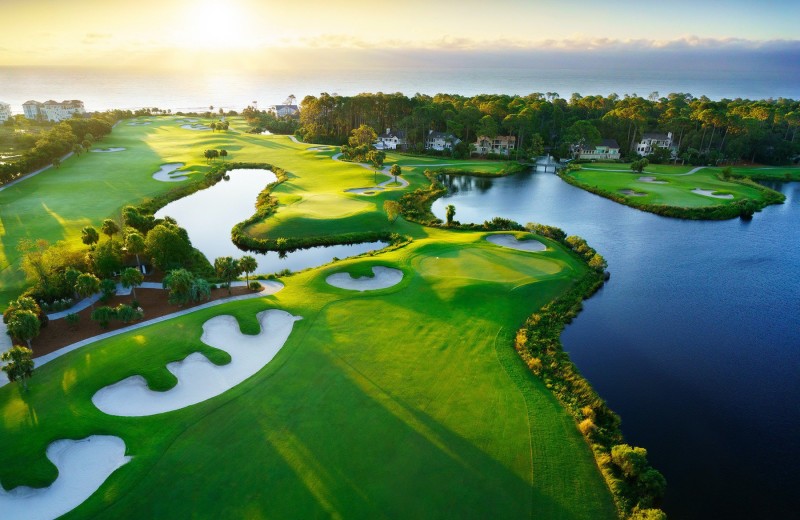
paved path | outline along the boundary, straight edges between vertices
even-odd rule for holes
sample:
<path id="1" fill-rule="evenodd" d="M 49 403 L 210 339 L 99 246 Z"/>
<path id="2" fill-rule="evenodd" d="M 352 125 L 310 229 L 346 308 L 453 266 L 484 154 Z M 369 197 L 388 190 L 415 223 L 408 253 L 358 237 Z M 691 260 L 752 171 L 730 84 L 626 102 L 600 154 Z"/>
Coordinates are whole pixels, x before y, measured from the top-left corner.
<path id="1" fill-rule="evenodd" d="M 261 292 L 225 298 L 213 301 L 194 307 L 134 324 L 114 331 L 110 331 L 66 346 L 50 353 L 34 359 L 34 368 L 39 367 L 70 352 L 89 344 L 134 330 L 171 319 L 189 314 L 193 312 L 230 302 L 256 298 L 274 294 L 285 286 L 279 282 L 258 280 L 264 287 Z M 11 345 L 10 338 L 5 334 L 6 328 L 5 324 L 0 323 L 0 330 L 5 338 L 9 338 L 8 345 L 3 351 L 7 350 Z M 0 388 L 8 383 L 7 375 L 0 371 Z M 161 284 L 146 281 L 146 283 L 161 288 Z M 65 312 L 75 312 L 77 305 Z M 234 282 L 237 286 L 246 282 Z M 79 305 L 88 300 L 88 298 L 77 304 Z"/>
<path id="2" fill-rule="evenodd" d="M 0 187 L 0 192 L 11 186 L 35 176 L 42 172 L 47 170 L 51 168 L 52 164 L 49 165 L 28 174 L 23 175 L 23 176 Z M 69 153 L 63 156 L 60 160 L 63 163 L 67 159 L 73 155 L 73 152 L 69 152 Z"/>

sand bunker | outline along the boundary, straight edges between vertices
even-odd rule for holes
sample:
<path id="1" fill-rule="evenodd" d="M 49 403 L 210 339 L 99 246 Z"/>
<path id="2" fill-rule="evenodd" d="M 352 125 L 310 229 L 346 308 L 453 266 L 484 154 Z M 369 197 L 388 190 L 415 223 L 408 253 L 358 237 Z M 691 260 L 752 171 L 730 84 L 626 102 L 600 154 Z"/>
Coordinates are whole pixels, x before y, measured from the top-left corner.
<path id="1" fill-rule="evenodd" d="M 733 199 L 735 195 L 729 194 L 718 194 L 713 191 L 715 190 L 709 190 L 698 188 L 692 190 L 693 193 L 704 196 L 721 199 Z"/>
<path id="2" fill-rule="evenodd" d="M 667 182 L 665 181 L 656 180 L 656 178 L 651 176 L 643 176 L 638 178 L 638 181 L 647 183 L 656 184 L 667 184 Z"/>
<path id="3" fill-rule="evenodd" d="M 149 121 L 146 121 L 142 122 L 131 122 L 127 124 L 130 126 L 138 126 L 149 125 L 152 123 Z"/>
<path id="4" fill-rule="evenodd" d="M 4 519 L 48 520 L 59 517 L 75 508 L 91 496 L 115 470 L 129 461 L 131 457 L 125 456 L 125 443 L 119 437 L 94 435 L 82 440 L 59 440 L 49 444 L 46 455 L 58 469 L 58 478 L 47 488 L 33 488 L 21 486 L 7 492 L 0 488 L 0 510 Z"/>
<path id="5" fill-rule="evenodd" d="M 189 178 L 185 175 L 179 174 L 169 175 L 185 165 L 182 163 L 171 163 L 169 164 L 162 165 L 160 170 L 151 175 L 153 179 L 163 182 L 181 182 Z"/>
<path id="6" fill-rule="evenodd" d="M 110 147 L 112 148 L 101 149 L 97 148 L 95 149 L 91 149 L 90 152 L 95 153 L 112 153 L 117 152 L 124 151 L 127 149 L 123 147 Z"/>
<path id="7" fill-rule="evenodd" d="M 629 196 L 638 197 L 642 197 L 647 196 L 647 193 L 639 192 L 629 189 L 623 189 L 618 191 L 623 194 Z"/>
<path id="8" fill-rule="evenodd" d="M 496 245 L 519 250 L 533 252 L 545 251 L 547 246 L 535 239 L 525 240 L 518 240 L 514 235 L 508 234 L 494 234 L 486 237 L 486 240 Z"/>
<path id="9" fill-rule="evenodd" d="M 211 128 L 207 126 L 200 124 L 183 124 L 185 125 L 181 125 L 181 128 L 189 130 L 200 131 L 211 130 Z"/>
<path id="10" fill-rule="evenodd" d="M 306 151 L 316 151 L 314 152 L 323 151 L 331 151 L 333 147 L 327 146 L 314 146 L 316 147 L 311 147 L 306 149 Z"/>
<path id="11" fill-rule="evenodd" d="M 228 352 L 232 359 L 228 365 L 216 366 L 200 353 L 191 354 L 181 361 L 168 364 L 166 368 L 178 378 L 176 386 L 164 393 L 150 390 L 141 376 L 133 376 L 99 390 L 91 399 L 96 407 L 107 414 L 121 416 L 147 416 L 177 410 L 209 399 L 221 394 L 252 376 L 271 361 L 287 340 L 296 320 L 303 319 L 285 311 L 272 309 L 259 313 L 260 333 L 254 336 L 241 334 L 236 318 L 228 315 L 214 317 L 204 324 L 201 340 L 208 345 Z"/>
<path id="12" fill-rule="evenodd" d="M 373 187 L 348 189 L 344 192 L 365 195 L 374 195 L 385 189 L 379 186 Z"/>
<path id="13" fill-rule="evenodd" d="M 326 278 L 326 282 L 332 286 L 344 289 L 358 291 L 376 290 L 390 287 L 399 283 L 403 277 L 403 273 L 401 270 L 379 266 L 376 266 L 371 269 L 375 277 L 362 277 L 354 278 L 348 273 L 337 273 L 330 275 Z"/>

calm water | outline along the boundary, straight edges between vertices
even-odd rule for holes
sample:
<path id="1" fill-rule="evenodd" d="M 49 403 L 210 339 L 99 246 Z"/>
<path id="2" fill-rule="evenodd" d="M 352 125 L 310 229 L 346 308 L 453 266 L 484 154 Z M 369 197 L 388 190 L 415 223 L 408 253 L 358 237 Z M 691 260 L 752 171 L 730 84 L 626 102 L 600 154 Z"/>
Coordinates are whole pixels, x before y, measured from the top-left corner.
<path id="1" fill-rule="evenodd" d="M 264 254 L 244 253 L 231 242 L 230 233 L 233 226 L 252 215 L 256 198 L 266 185 L 277 180 L 273 172 L 257 169 L 240 169 L 230 171 L 230 181 L 222 181 L 211 187 L 170 203 L 155 214 L 158 219 L 167 216 L 175 218 L 180 226 L 187 230 L 193 246 L 199 250 L 213 263 L 215 258 L 223 256 L 238 258 L 245 254 L 250 254 L 256 258 L 258 263 L 256 274 L 266 274 L 275 273 L 287 268 L 296 271 L 321 265 L 332 261 L 334 257 L 343 258 L 382 248 L 385 244 L 378 242 L 304 249 L 289 253 L 282 259 L 275 251 Z"/>
<path id="2" fill-rule="evenodd" d="M 800 230 L 800 182 L 776 186 L 788 196 L 785 205 L 768 207 L 751 221 L 695 222 L 664 218 L 629 208 L 563 183 L 555 174 L 530 173 L 502 179 L 457 178 L 450 181 L 452 194 L 435 202 L 434 212 L 442 219 L 447 203 L 456 206 L 456 220 L 479 223 L 498 214 L 524 223 L 532 221 L 559 226 L 569 233 L 583 236 L 608 259 L 611 281 L 585 304 L 584 310 L 562 335 L 563 344 L 582 372 L 622 418 L 627 441 L 648 448 L 651 461 L 668 479 L 667 511 L 674 518 L 788 518 L 797 515 L 796 493 L 800 480 L 796 468 L 800 461 Z"/>
<path id="3" fill-rule="evenodd" d="M 431 95 L 444 92 L 470 96 L 485 93 L 526 95 L 535 92 L 556 92 L 566 99 L 575 91 L 584 95 L 635 94 L 646 96 L 655 90 L 664 95 L 671 92 L 686 92 L 715 99 L 739 97 L 757 99 L 782 97 L 800 99 L 800 70 L 788 66 L 777 70 L 768 69 L 746 73 L 727 69 L 721 64 L 708 69 L 692 70 L 687 67 L 642 66 L 632 70 L 619 69 L 607 63 L 601 66 L 533 66 L 522 63 L 517 67 L 461 67 L 428 69 L 395 68 L 386 70 L 361 70 L 250 72 L 213 67 L 188 74 L 180 71 L 136 72 L 115 70 L 13 67 L 0 67 L 0 101 L 11 104 L 12 113 L 22 113 L 21 104 L 30 99 L 82 99 L 89 111 L 125 108 L 156 107 L 175 110 L 205 110 L 210 106 L 239 110 L 256 100 L 260 108 L 283 102 L 289 94 L 295 94 L 299 103 L 305 95 L 318 95 L 323 92 L 353 95 L 364 92 L 400 92 L 409 96 L 419 93 Z"/>

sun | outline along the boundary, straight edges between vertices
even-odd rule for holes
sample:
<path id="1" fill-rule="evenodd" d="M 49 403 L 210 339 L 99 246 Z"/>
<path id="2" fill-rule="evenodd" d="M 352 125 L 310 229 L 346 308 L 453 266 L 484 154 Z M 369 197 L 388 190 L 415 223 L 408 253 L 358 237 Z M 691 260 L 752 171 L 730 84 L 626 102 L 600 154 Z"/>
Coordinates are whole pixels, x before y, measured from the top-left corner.
<path id="1" fill-rule="evenodd" d="M 179 15 L 180 30 L 176 32 L 178 36 L 178 45 L 185 48 L 200 49 L 221 49 L 244 48 L 251 44 L 251 35 L 249 18 L 245 9 L 239 2 L 228 0 L 201 0 L 188 3 L 185 8 Z"/>

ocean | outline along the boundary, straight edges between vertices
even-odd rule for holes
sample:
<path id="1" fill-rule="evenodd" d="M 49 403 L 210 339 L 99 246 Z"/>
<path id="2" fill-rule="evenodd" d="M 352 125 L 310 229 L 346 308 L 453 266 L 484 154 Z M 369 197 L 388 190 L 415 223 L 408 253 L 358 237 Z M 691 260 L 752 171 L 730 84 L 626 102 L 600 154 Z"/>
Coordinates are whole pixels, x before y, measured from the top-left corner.
<path id="1" fill-rule="evenodd" d="M 560 66 L 552 64 L 546 67 L 514 67 L 392 68 L 381 70 L 312 70 L 261 72 L 225 69 L 213 66 L 197 71 L 159 71 L 145 72 L 80 68 L 0 67 L 0 102 L 10 103 L 13 113 L 22 113 L 22 103 L 31 99 L 39 101 L 73 99 L 83 100 L 88 111 L 153 107 L 176 111 L 205 110 L 210 107 L 239 110 L 256 101 L 259 107 L 280 104 L 292 93 L 300 101 L 307 95 L 331 94 L 350 95 L 366 92 L 402 93 L 406 95 L 448 93 L 468 96 L 485 93 L 517 95 L 554 92 L 567 99 L 574 93 L 585 95 L 638 95 L 646 97 L 655 91 L 662 95 L 674 92 L 683 92 L 716 100 L 742 98 L 756 99 L 783 98 L 800 99 L 800 71 L 791 67 L 750 73 L 724 68 L 677 69 L 654 66 L 647 68 L 608 68 L 598 65 L 590 67 Z"/>

